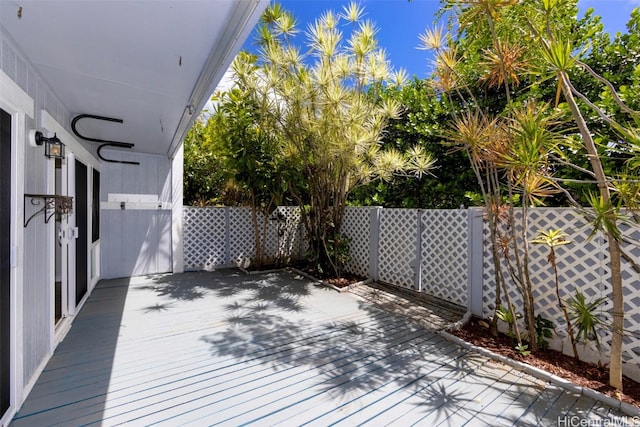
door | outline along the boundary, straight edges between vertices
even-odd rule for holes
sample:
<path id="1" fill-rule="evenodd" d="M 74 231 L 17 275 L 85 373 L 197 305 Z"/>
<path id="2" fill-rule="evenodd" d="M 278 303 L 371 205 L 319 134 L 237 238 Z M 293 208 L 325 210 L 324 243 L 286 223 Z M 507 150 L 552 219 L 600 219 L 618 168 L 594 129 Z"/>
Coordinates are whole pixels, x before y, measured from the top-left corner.
<path id="1" fill-rule="evenodd" d="M 68 228 L 67 221 L 64 215 L 55 214 L 55 269 L 54 292 L 54 324 L 56 327 L 68 312 L 67 296 L 68 292 L 67 269 Z M 62 159 L 56 159 L 55 164 L 55 195 L 65 195 L 63 177 L 65 170 Z"/>
<path id="2" fill-rule="evenodd" d="M 0 419 L 10 407 L 10 327 L 10 307 L 11 285 L 10 281 L 11 257 L 11 240 L 10 236 L 11 226 L 11 139 L 12 132 L 11 125 L 11 115 L 0 108 L 0 159 Z"/>
<path id="3" fill-rule="evenodd" d="M 75 158 L 75 192 L 76 202 L 75 206 L 76 212 L 75 216 L 76 220 L 76 238 L 75 242 L 76 246 L 75 254 L 76 302 L 77 307 L 88 290 L 88 194 L 88 182 L 87 175 L 88 169 L 86 165 L 79 160 Z"/>

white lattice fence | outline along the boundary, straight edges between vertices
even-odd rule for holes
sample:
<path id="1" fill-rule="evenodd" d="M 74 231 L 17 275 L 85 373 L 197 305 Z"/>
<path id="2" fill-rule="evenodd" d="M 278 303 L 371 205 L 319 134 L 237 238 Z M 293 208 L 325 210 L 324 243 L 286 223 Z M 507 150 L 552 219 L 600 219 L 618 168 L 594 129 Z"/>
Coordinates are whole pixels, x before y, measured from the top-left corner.
<path id="1" fill-rule="evenodd" d="M 211 208 L 183 207 L 183 214 L 184 242 L 184 266 L 186 270 L 212 269 L 218 266 L 224 265 L 226 261 L 226 241 L 227 229 L 225 217 L 225 208 Z"/>
<path id="2" fill-rule="evenodd" d="M 559 279 L 562 299 L 574 294 L 575 289 L 580 289 L 588 297 L 595 297 L 601 295 L 604 258 L 605 254 L 600 236 L 595 236 L 592 240 L 588 240 L 589 230 L 585 220 L 573 209 L 551 209 L 539 208 L 534 210 L 529 210 L 529 231 L 528 240 L 535 238 L 539 231 L 547 231 L 551 229 L 560 229 L 569 235 L 570 245 L 556 247 L 556 258 L 559 270 Z M 554 273 L 547 259 L 549 251 L 545 245 L 529 245 L 530 256 L 530 271 L 531 279 L 534 284 L 534 297 L 543 316 L 555 321 L 561 314 L 556 298 Z M 484 315 L 492 315 L 495 304 L 495 270 L 490 247 L 490 235 L 488 226 L 485 221 L 484 234 Z M 510 296 L 516 306 L 523 306 L 520 295 L 509 280 Z M 516 210 L 516 223 L 520 225 L 521 213 Z M 503 271 L 507 274 L 506 265 L 503 261 Z M 522 240 L 518 240 L 522 252 Z M 562 324 L 565 330 L 566 325 Z"/>
<path id="3" fill-rule="evenodd" d="M 466 289 L 480 273 L 469 279 L 469 245 L 475 246 L 469 237 L 468 213 L 463 210 L 444 211 L 370 208 L 347 208 L 341 231 L 351 239 L 350 248 L 351 259 L 346 270 L 367 277 L 377 271 L 377 279 L 402 287 L 415 288 L 457 304 L 465 305 L 469 294 Z M 608 251 L 603 236 L 598 234 L 589 240 L 591 228 L 581 214 L 572 209 L 540 208 L 529 210 L 529 241 L 539 232 L 558 228 L 568 234 L 571 243 L 557 248 L 556 258 L 558 265 L 561 298 L 568 299 L 578 290 L 590 300 L 601 297 L 606 298 L 600 312 L 607 324 L 611 324 L 611 293 Z M 253 229 L 250 208 L 198 208 L 184 207 L 184 253 L 186 270 L 206 269 L 237 264 L 254 256 Z M 566 327 L 556 296 L 554 272 L 547 259 L 549 250 L 546 246 L 531 244 L 530 249 L 530 271 L 537 313 L 554 322 L 559 337 L 566 337 Z M 305 242 L 300 223 L 300 211 L 293 207 L 279 207 L 268 222 L 267 256 L 284 260 L 298 257 L 304 253 Z M 640 378 L 640 277 L 630 262 L 622 260 L 625 302 L 625 331 L 623 358 Z M 487 317 L 492 316 L 495 303 L 495 280 L 488 228 L 485 221 L 483 234 L 482 281 L 482 312 Z M 629 243 L 623 243 L 622 248 L 636 263 L 640 263 L 640 226 L 623 226 L 621 231 Z M 610 349 L 611 334 L 609 329 L 602 331 L 603 358 L 605 362 Z M 509 293 L 516 307 L 522 307 L 521 295 L 510 282 Z M 517 211 L 515 221 L 519 224 L 521 214 Z M 519 241 L 521 251 L 524 242 Z M 470 303 L 475 306 L 475 297 Z"/>
<path id="4" fill-rule="evenodd" d="M 277 208 L 275 212 L 272 216 L 275 221 L 276 227 L 272 227 L 273 233 L 270 233 L 269 254 L 280 261 L 286 261 L 302 257 L 306 249 L 300 211 L 299 207 L 286 206 L 282 206 Z"/>
<path id="5" fill-rule="evenodd" d="M 371 217 L 378 208 L 358 207 L 348 207 L 345 211 L 341 232 L 351 239 L 350 244 L 350 260 L 345 267 L 345 270 L 350 273 L 365 277 L 369 276 L 370 260 L 370 248 L 371 232 L 370 227 L 371 221 Z"/>
<path id="6" fill-rule="evenodd" d="M 623 340 L 625 355 L 634 358 L 636 364 L 640 365 L 640 275 L 627 260 L 622 259 L 622 275 L 625 286 L 624 290 L 625 308 L 625 336 Z M 637 224 L 633 226 L 623 225 L 620 228 L 627 241 L 621 245 L 623 250 L 638 264 L 640 264 L 640 228 Z"/>
<path id="7" fill-rule="evenodd" d="M 409 288 L 416 288 L 416 282 L 415 278 L 418 259 L 418 210 L 402 209 L 383 209 L 380 214 L 380 235 L 378 255 L 379 275 L 380 280 L 392 284 Z"/>
<path id="8" fill-rule="evenodd" d="M 560 229 L 566 233 L 571 243 L 556 248 L 556 260 L 558 265 L 560 297 L 565 300 L 573 296 L 577 290 L 583 293 L 589 301 L 602 297 L 606 299 L 599 312 L 607 325 L 611 325 L 611 312 L 612 308 L 608 249 L 604 237 L 599 233 L 589 239 L 591 228 L 583 216 L 576 210 L 565 208 L 538 208 L 529 211 L 529 240 L 533 239 L 539 231 L 547 231 L 551 229 Z M 536 313 L 554 322 L 558 336 L 562 338 L 567 337 L 567 327 L 556 294 L 554 271 L 548 260 L 549 248 L 543 245 L 530 245 L 530 272 L 533 289 Z M 640 277 L 629 262 L 623 260 L 622 264 L 625 300 L 625 331 L 623 360 L 635 364 L 640 363 Z M 486 317 L 492 316 L 495 305 L 495 271 L 489 244 L 490 240 L 488 227 L 485 222 L 484 234 L 483 289 L 483 312 Z M 636 260 L 640 260 L 640 249 L 637 244 L 640 238 L 640 227 L 622 226 L 623 233 L 628 239 L 636 244 L 623 244 L 624 249 Z M 604 362 L 610 350 L 611 334 L 609 328 L 604 328 L 601 332 L 602 353 Z M 522 307 L 522 298 L 508 278 L 509 286 L 509 293 L 516 307 Z M 597 352 L 591 344 L 588 349 L 578 348 L 590 353 L 594 358 Z M 518 212 L 517 223 L 521 217 Z"/>
<path id="9" fill-rule="evenodd" d="M 558 267 L 558 277 L 560 297 L 564 300 L 571 298 L 578 289 L 590 300 L 605 295 L 605 273 L 607 252 L 601 235 L 596 235 L 589 241 L 590 228 L 584 219 L 577 211 L 568 209 L 535 209 L 530 212 L 529 219 L 531 234 L 530 238 L 534 238 L 541 230 L 546 232 L 552 229 L 561 229 L 566 233 L 571 243 L 556 248 L 556 260 Z M 530 245 L 530 269 L 531 279 L 534 284 L 533 291 L 537 313 L 557 324 L 556 331 L 566 336 L 567 326 L 558 301 L 555 286 L 554 270 L 548 261 L 549 249 L 546 245 Z M 607 310 L 606 304 L 603 308 Z"/>
<path id="10" fill-rule="evenodd" d="M 237 207 L 229 210 L 229 262 L 236 265 L 242 265 L 248 260 L 255 258 L 255 248 L 254 233 L 251 215 L 251 209 L 244 207 Z"/>
<path id="11" fill-rule="evenodd" d="M 468 215 L 466 210 L 426 210 L 422 212 L 421 261 L 422 275 L 421 279 L 423 291 L 429 294 L 460 305 L 466 306 L 467 302 L 468 274 L 469 257 L 468 252 Z"/>
<path id="12" fill-rule="evenodd" d="M 186 270 L 212 269 L 218 267 L 241 265 L 255 257 L 255 247 L 254 230 L 251 209 L 244 207 L 184 207 L 184 261 Z M 303 245 L 300 230 L 300 219 L 299 210 L 294 207 L 279 207 L 267 222 L 266 261 L 297 259 L 302 252 Z M 258 214 L 259 227 L 264 226 L 263 216 Z"/>

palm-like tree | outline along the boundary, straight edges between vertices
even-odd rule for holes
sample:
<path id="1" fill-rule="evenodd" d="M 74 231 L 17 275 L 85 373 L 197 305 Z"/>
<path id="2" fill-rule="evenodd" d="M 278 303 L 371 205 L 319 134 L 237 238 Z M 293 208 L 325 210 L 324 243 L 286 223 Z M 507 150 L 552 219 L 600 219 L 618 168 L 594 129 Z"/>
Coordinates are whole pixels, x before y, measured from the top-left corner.
<path id="1" fill-rule="evenodd" d="M 562 94 L 570 110 L 573 119 L 577 126 L 591 166 L 591 170 L 596 181 L 599 193 L 599 199 L 604 207 L 613 207 L 610 185 L 611 180 L 606 174 L 594 139 L 575 97 L 581 95 L 573 86 L 569 72 L 579 64 L 579 58 L 574 54 L 575 50 L 569 34 L 563 39 L 550 30 L 552 13 L 557 6 L 557 2 L 542 0 L 542 7 L 547 19 L 542 30 L 538 30 L 530 20 L 529 25 L 539 41 L 542 48 L 543 57 L 551 72 L 555 74 L 558 84 L 558 90 L 557 101 Z M 613 324 L 610 359 L 610 385 L 622 390 L 622 349 L 624 330 L 624 309 L 621 265 L 622 253 L 620 245 L 620 232 L 618 228 L 618 220 L 615 209 L 606 208 L 603 212 L 601 229 L 607 240 L 610 259 L 610 263 L 613 309 Z"/>
<path id="2" fill-rule="evenodd" d="M 504 85 L 508 105 L 512 100 L 512 86 L 517 84 L 525 68 L 531 74 L 525 77 L 538 76 L 536 84 L 549 79 L 557 79 L 556 105 L 563 99 L 581 137 L 582 149 L 586 151 L 592 170 L 575 167 L 597 183 L 598 194 L 590 197 L 595 213 L 592 217 L 594 229 L 602 231 L 607 240 L 610 257 L 613 309 L 613 333 L 610 359 L 610 385 L 622 388 L 622 369 L 621 359 L 624 318 L 621 267 L 621 257 L 625 256 L 620 246 L 621 234 L 618 228 L 618 211 L 612 196 L 612 191 L 619 191 L 619 199 L 635 194 L 633 189 L 606 175 L 594 138 L 581 109 L 586 106 L 596 113 L 601 122 L 608 124 L 626 142 L 632 154 L 637 148 L 639 139 L 637 129 L 640 115 L 626 106 L 612 85 L 580 60 L 581 51 L 573 40 L 577 35 L 573 28 L 577 6 L 575 0 L 540 0 L 533 2 L 515 2 L 495 0 L 448 0 L 445 7 L 457 9 L 456 15 L 460 30 L 458 34 L 466 38 L 466 43 L 458 44 L 464 48 L 473 45 L 483 56 L 482 60 L 472 56 L 476 66 L 469 74 L 478 76 L 477 65 L 484 65 L 485 74 L 482 79 L 490 85 Z M 517 143 L 522 136 L 510 125 L 507 131 L 506 167 L 512 167 L 513 175 L 509 181 L 519 187 L 523 196 L 523 206 L 528 205 L 527 200 L 538 203 L 552 191 L 559 190 L 570 196 L 566 190 L 559 188 L 552 176 L 548 156 L 536 154 L 537 136 L 531 133 L 530 144 Z M 619 110 L 629 116 L 635 124 L 631 126 L 620 124 L 576 89 L 571 79 L 572 72 L 579 69 L 603 86 Z M 460 91 L 463 73 L 455 73 L 456 89 Z M 526 243 L 524 249 L 524 271 L 526 275 Z M 562 159 L 561 164 L 572 166 L 567 160 Z M 520 167 L 519 163 L 528 164 L 525 170 Z M 639 165 L 631 162 L 630 169 Z M 563 157 L 560 152 L 555 161 Z M 439 70 L 440 75 L 448 76 Z M 471 104 L 467 99 L 464 104 Z"/>
<path id="3" fill-rule="evenodd" d="M 560 229 L 551 229 L 547 231 L 540 230 L 536 237 L 530 243 L 546 245 L 549 249 L 548 261 L 554 269 L 555 286 L 558 303 L 562 311 L 567 324 L 567 328 L 571 343 L 574 356 L 579 360 L 579 356 L 576 345 L 576 340 L 573 327 L 566 305 L 561 297 L 559 283 L 558 268 L 556 260 L 556 247 L 569 244 L 571 242 L 567 239 L 567 235 Z"/>
<path id="4" fill-rule="evenodd" d="M 355 4 L 350 4 L 340 13 L 328 11 L 309 26 L 305 34 L 308 51 L 302 53 L 294 42 L 297 32 L 294 19 L 285 11 L 271 7 L 266 12 L 260 40 L 261 51 L 255 69 L 249 66 L 237 68 L 237 78 L 252 87 L 251 95 L 257 98 L 255 103 L 261 106 L 260 113 L 281 138 L 280 151 L 296 178 L 288 182 L 289 190 L 298 203 L 309 241 L 309 249 L 317 265 L 339 276 L 340 268 L 336 246 L 329 243 L 341 241 L 340 230 L 348 193 L 353 187 L 377 178 L 387 179 L 396 174 L 408 174 L 419 176 L 433 167 L 433 160 L 418 146 L 406 153 L 381 149 L 381 138 L 388 120 L 398 116 L 401 107 L 393 100 L 380 101 L 374 96 L 377 85 L 389 84 L 392 77 L 384 51 L 377 45 L 375 24 L 362 19 L 363 10 Z M 343 32 L 346 22 L 348 33 Z M 248 74 L 242 70 L 254 70 Z"/>

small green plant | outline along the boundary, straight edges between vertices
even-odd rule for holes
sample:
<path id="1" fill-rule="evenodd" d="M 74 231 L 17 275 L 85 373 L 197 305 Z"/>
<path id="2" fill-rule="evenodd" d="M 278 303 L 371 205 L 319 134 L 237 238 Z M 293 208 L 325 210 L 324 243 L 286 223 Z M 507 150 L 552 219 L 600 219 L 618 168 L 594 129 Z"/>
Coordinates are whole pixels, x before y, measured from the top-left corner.
<path id="1" fill-rule="evenodd" d="M 536 317 L 536 329 L 538 344 L 539 348 L 543 349 L 547 349 L 549 347 L 549 343 L 548 339 L 551 339 L 553 335 L 553 331 L 555 327 L 554 323 L 538 314 Z"/>
<path id="2" fill-rule="evenodd" d="M 570 315 L 576 326 L 576 339 L 586 344 L 590 341 L 594 341 L 599 351 L 601 346 L 598 334 L 598 328 L 602 326 L 604 322 L 597 311 L 601 305 L 605 302 L 606 297 L 595 298 L 597 299 L 587 302 L 583 292 L 576 291 L 575 295 L 566 302 L 571 313 Z"/>
<path id="3" fill-rule="evenodd" d="M 514 330 L 514 325 L 517 319 L 522 316 L 518 314 L 514 315 L 514 313 L 506 308 L 500 304 L 495 312 L 496 317 L 500 320 L 504 321 L 508 326 L 508 337 L 515 338 Z"/>
<path id="4" fill-rule="evenodd" d="M 534 244 L 541 244 L 546 245 L 549 249 L 548 261 L 553 268 L 555 281 L 555 290 L 559 305 L 562 311 L 567 324 L 567 328 L 571 343 L 574 356 L 579 360 L 576 344 L 576 340 L 570 316 L 560 294 L 560 287 L 558 270 L 558 266 L 556 260 L 556 248 L 559 246 L 570 244 L 570 241 L 566 239 L 567 235 L 560 229 L 551 229 L 547 231 L 540 231 L 535 239 L 530 242 Z"/>
<path id="5" fill-rule="evenodd" d="M 531 353 L 531 351 L 529 349 L 527 344 L 522 343 L 516 346 L 515 345 L 516 352 L 517 350 L 519 354 L 526 357 L 527 355 L 528 357 Z"/>
<path id="6" fill-rule="evenodd" d="M 334 238 L 329 238 L 327 241 L 327 253 L 330 254 L 339 276 L 340 275 L 344 266 L 351 260 L 350 251 L 350 247 L 351 239 L 347 236 L 341 233 L 337 233 Z"/>

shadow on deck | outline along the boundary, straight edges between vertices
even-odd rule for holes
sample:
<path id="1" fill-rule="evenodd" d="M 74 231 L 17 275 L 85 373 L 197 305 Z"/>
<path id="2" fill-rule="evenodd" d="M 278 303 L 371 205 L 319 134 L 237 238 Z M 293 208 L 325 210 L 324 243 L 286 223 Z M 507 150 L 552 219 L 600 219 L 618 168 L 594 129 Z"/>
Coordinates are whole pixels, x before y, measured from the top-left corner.
<path id="1" fill-rule="evenodd" d="M 235 270 L 224 270 L 101 281 L 45 369 L 12 425 L 19 426 L 71 425 L 261 425 L 413 425 L 556 425 L 558 417 L 570 415 L 600 420 L 609 418 L 612 410 L 582 396 L 574 395 L 443 340 L 437 333 L 352 295 L 337 293 L 291 273 L 273 273 L 247 276 Z"/>
<path id="2" fill-rule="evenodd" d="M 350 288 L 349 292 L 362 298 L 389 312 L 406 317 L 428 329 L 435 330 L 441 330 L 452 324 L 461 320 L 466 312 L 466 308 L 448 302 L 423 293 L 377 282 L 366 284 L 360 284 Z"/>

